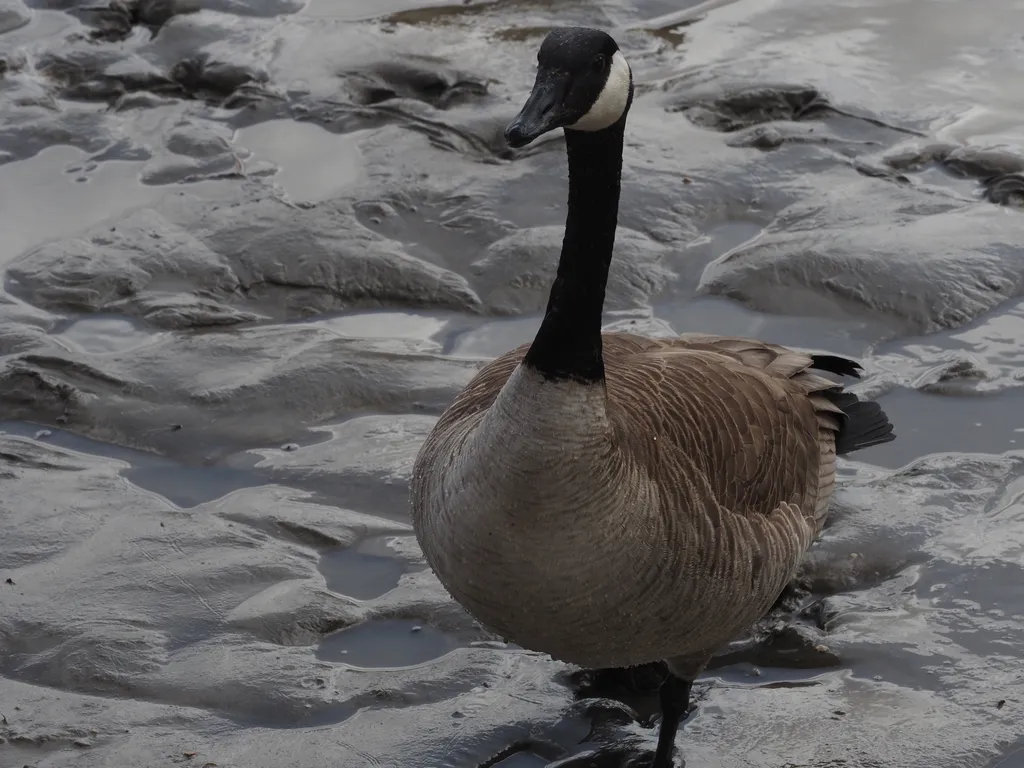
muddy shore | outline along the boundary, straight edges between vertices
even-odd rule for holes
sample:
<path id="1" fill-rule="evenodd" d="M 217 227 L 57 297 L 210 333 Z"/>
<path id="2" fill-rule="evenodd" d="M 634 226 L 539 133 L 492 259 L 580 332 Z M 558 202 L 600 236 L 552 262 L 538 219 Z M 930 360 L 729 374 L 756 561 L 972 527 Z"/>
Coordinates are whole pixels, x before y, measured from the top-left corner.
<path id="1" fill-rule="evenodd" d="M 698 704 L 677 741 L 688 768 L 1024 768 L 1024 753 L 1024 170 L 1024 6 L 993 0 L 977 13 L 937 0 L 825 4 L 804 0 L 601 0 L 460 2 L 337 0 L 0 0 L 0 768 L 191 766 L 207 768 L 463 768 L 500 755 L 500 768 L 618 768 L 652 747 L 657 669 L 584 671 L 496 642 L 454 605 L 422 563 L 405 507 L 411 461 L 434 420 L 482 362 L 533 336 L 555 266 L 564 221 L 565 159 L 559 136 L 513 152 L 500 135 L 531 85 L 537 44 L 551 26 L 582 23 L 614 32 L 639 83 L 628 130 L 620 227 L 608 294 L 607 323 L 651 332 L 730 332 L 859 358 L 866 370 L 855 390 L 881 398 L 900 439 L 845 460 L 832 521 L 774 612 L 723 652 L 697 685 Z"/>

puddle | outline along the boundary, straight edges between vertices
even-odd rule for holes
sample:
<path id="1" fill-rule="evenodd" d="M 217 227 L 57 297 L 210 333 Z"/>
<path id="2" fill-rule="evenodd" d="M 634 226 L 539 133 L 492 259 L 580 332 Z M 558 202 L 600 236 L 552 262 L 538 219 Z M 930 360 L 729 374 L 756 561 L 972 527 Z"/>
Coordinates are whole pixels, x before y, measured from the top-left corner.
<path id="1" fill-rule="evenodd" d="M 1014 745 L 1008 748 L 1005 753 L 994 760 L 987 768 L 1024 768 L 1024 737 Z"/>
<path id="2" fill-rule="evenodd" d="M 76 319 L 53 334 L 84 353 L 103 354 L 124 352 L 144 346 L 157 340 L 161 334 L 154 333 L 131 319 L 118 315 L 93 315 L 88 317 Z"/>
<path id="3" fill-rule="evenodd" d="M 763 231 L 764 227 L 760 223 L 738 219 L 731 219 L 719 223 L 707 228 L 706 234 L 713 246 L 712 250 L 716 254 L 723 254 L 739 246 L 753 238 Z"/>
<path id="4" fill-rule="evenodd" d="M 392 536 L 368 538 L 354 547 L 331 550 L 323 554 L 318 564 L 318 568 L 325 578 L 327 588 L 332 591 L 359 600 L 368 600 L 381 596 L 397 586 L 402 575 L 420 569 L 397 557 L 387 543 Z"/>
<path id="5" fill-rule="evenodd" d="M 499 356 L 521 344 L 532 340 L 539 327 L 542 315 L 532 314 L 527 316 L 488 322 L 457 336 L 450 341 L 444 353 L 453 356 L 491 358 Z"/>
<path id="6" fill-rule="evenodd" d="M 363 158 L 357 144 L 362 131 L 341 135 L 332 133 L 311 122 L 296 122 L 292 120 L 273 120 L 237 130 L 233 143 L 251 150 L 254 159 L 270 160 L 280 169 L 274 178 L 294 201 L 317 202 L 360 179 L 363 174 Z"/>
<path id="7" fill-rule="evenodd" d="M 955 397 L 901 389 L 884 395 L 878 399 L 895 426 L 898 440 L 858 452 L 856 459 L 888 467 L 899 467 L 921 456 L 940 452 L 995 453 L 1024 448 L 1024 392 L 1014 391 L 1005 394 Z"/>
<path id="8" fill-rule="evenodd" d="M 655 305 L 654 317 L 668 322 L 677 333 L 693 332 L 748 336 L 775 343 L 805 348 L 827 350 L 831 353 L 859 358 L 867 354 L 872 344 L 892 333 L 882 325 L 848 319 L 808 318 L 761 314 L 726 299 L 702 296 L 683 302 Z M 531 341 L 541 322 L 540 313 L 487 322 L 454 337 L 445 349 L 445 355 L 492 358 L 504 353 L 523 343 Z M 605 323 L 611 322 L 615 317 L 605 315 Z"/>
<path id="9" fill-rule="evenodd" d="M 935 165 L 921 170 L 917 175 L 923 185 L 927 185 L 944 190 L 957 198 L 963 199 L 980 198 L 981 187 L 976 179 L 960 176 L 940 166 Z"/>
<path id="10" fill-rule="evenodd" d="M 153 203 L 166 193 L 162 190 L 144 186 L 138 182 L 139 162 L 111 161 L 100 164 L 90 163 L 84 167 L 88 154 L 76 148 L 58 145 L 43 150 L 33 157 L 0 166 L 0 227 L 4 234 L 0 252 L 0 265 L 5 264 L 29 248 L 45 241 L 73 235 L 128 209 Z M 26 189 L 32 189 L 32 195 L 25 194 Z"/>
<path id="11" fill-rule="evenodd" d="M 183 465 L 166 458 L 149 453 L 85 438 L 70 432 L 20 421 L 0 421 L 0 434 L 9 434 L 38 439 L 42 442 L 77 452 L 110 458 L 128 463 L 129 467 L 121 472 L 122 477 L 139 487 L 161 496 L 180 508 L 188 508 L 220 498 L 234 491 L 263 484 L 258 475 L 251 471 L 227 467 L 208 467 Z"/>
<path id="12" fill-rule="evenodd" d="M 773 343 L 803 348 L 827 350 L 832 354 L 843 355 L 858 359 L 866 355 L 871 344 L 892 333 L 882 325 L 851 319 L 810 318 L 765 314 L 750 310 L 735 302 L 717 297 L 701 296 L 688 301 L 655 307 L 655 316 L 666 321 L 679 333 L 709 333 L 750 337 Z"/>
<path id="13" fill-rule="evenodd" d="M 361 312 L 320 319 L 314 323 L 346 337 L 357 338 L 392 338 L 428 340 L 445 329 L 449 321 L 445 318 L 425 313 L 397 312 Z"/>
<path id="14" fill-rule="evenodd" d="M 899 340 L 880 347 L 878 351 L 883 354 L 890 351 L 924 361 L 942 359 L 944 351 L 965 352 L 974 359 L 987 361 L 994 366 L 1006 366 L 1006 376 L 1013 376 L 1024 361 L 1024 346 L 1020 343 L 1024 335 L 1024 301 L 1005 305 L 1001 312 L 987 313 L 972 323 L 953 329 Z"/>
<path id="15" fill-rule="evenodd" d="M 391 619 L 368 622 L 324 636 L 316 652 L 316 657 L 322 661 L 337 662 L 360 668 L 392 668 L 414 666 L 440 657 L 466 644 L 457 639 L 425 624 L 405 619 Z"/>

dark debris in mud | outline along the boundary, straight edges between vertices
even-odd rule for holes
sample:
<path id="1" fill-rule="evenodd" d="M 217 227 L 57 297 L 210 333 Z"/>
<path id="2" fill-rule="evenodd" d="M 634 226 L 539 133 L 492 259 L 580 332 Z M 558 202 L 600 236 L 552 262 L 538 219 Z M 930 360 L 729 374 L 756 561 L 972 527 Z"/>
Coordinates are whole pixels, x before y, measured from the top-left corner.
<path id="1" fill-rule="evenodd" d="M 852 112 L 835 105 L 827 95 L 816 87 L 796 84 L 761 84 L 727 83 L 689 89 L 669 83 L 661 86 L 669 91 L 662 101 L 667 112 L 684 114 L 690 122 L 699 127 L 732 135 L 725 140 L 728 146 L 774 150 L 786 144 L 799 143 L 826 145 L 855 149 L 882 145 L 883 139 L 864 138 L 860 133 L 847 137 L 827 128 L 824 121 L 830 118 L 842 118 L 882 129 L 889 133 L 921 135 L 918 131 L 892 123 L 871 115 Z"/>
<path id="2" fill-rule="evenodd" d="M 970 179 L 978 181 L 981 199 L 999 205 L 1014 208 L 1024 208 L 1024 156 L 1014 150 L 1003 147 L 965 146 L 944 142 L 916 143 L 889 151 L 883 158 L 885 165 L 897 171 L 907 173 L 918 173 L 933 167 L 941 168 L 952 177 Z"/>
<path id="3" fill-rule="evenodd" d="M 722 132 L 731 132 L 768 122 L 780 120 L 792 121 L 820 116 L 831 108 L 826 96 L 814 87 L 783 84 L 768 84 L 753 86 L 737 84 L 712 91 L 683 92 L 670 98 L 665 111 L 684 113 L 689 120 L 698 126 Z"/>
<path id="4" fill-rule="evenodd" d="M 72 12 L 92 27 L 89 33 L 91 39 L 108 42 L 119 42 L 130 36 L 136 26 L 146 27 L 154 38 L 162 27 L 172 18 L 179 15 L 195 13 L 201 9 L 201 0 L 112 0 L 106 5 L 83 5 L 74 7 Z"/>
<path id="5" fill-rule="evenodd" d="M 268 81 L 267 73 L 245 66 L 219 61 L 206 54 L 199 54 L 193 57 L 179 61 L 170 69 L 169 77 L 176 83 L 192 98 L 198 98 L 216 103 L 225 108 L 237 108 L 259 100 L 267 96 L 267 91 L 262 88 Z"/>
<path id="6" fill-rule="evenodd" d="M 1015 172 L 989 177 L 982 180 L 984 199 L 993 203 L 1015 208 L 1024 208 L 1024 173 Z"/>
<path id="7" fill-rule="evenodd" d="M 448 109 L 474 100 L 487 95 L 487 84 L 468 74 L 450 70 L 441 62 L 410 58 L 405 61 L 382 62 L 351 72 L 341 74 L 345 77 L 345 87 L 351 94 L 353 103 L 359 105 L 374 105 L 394 99 L 415 99 L 438 109 Z"/>
<path id="8" fill-rule="evenodd" d="M 27 57 L 23 51 L 4 51 L 0 53 L 0 79 L 10 74 L 14 74 L 22 70 L 28 61 Z"/>
<path id="9" fill-rule="evenodd" d="M 487 117 L 469 122 L 453 123 L 429 113 L 425 113 L 396 98 L 387 97 L 376 103 L 361 104 L 330 99 L 308 99 L 298 98 L 291 104 L 271 104 L 248 114 L 241 113 L 230 122 L 234 124 L 246 125 L 280 116 L 289 116 L 295 119 L 313 122 L 332 132 L 343 133 L 395 125 L 426 138 L 432 147 L 483 163 L 494 164 L 514 158 L 518 153 L 505 144 L 502 134 L 505 124 L 499 119 Z"/>
<path id="10" fill-rule="evenodd" d="M 136 57 L 132 62 L 136 67 L 125 66 L 123 55 L 112 51 L 104 52 L 87 48 L 67 53 L 45 53 L 36 62 L 37 71 L 57 87 L 62 98 L 73 100 L 106 102 L 112 109 L 133 106 L 127 98 L 135 94 L 144 93 L 159 97 L 199 100 L 227 108 L 244 106 L 267 97 L 267 74 L 251 68 L 219 61 L 204 53 L 178 61 L 165 72 Z M 117 74 L 110 74 L 111 63 L 119 63 Z"/>

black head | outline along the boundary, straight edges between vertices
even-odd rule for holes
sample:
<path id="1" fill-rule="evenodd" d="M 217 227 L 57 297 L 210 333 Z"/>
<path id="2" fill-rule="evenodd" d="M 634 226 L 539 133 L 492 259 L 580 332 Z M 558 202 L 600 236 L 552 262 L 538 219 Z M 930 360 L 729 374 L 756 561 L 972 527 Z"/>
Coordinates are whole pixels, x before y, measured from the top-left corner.
<path id="1" fill-rule="evenodd" d="M 574 27 L 552 30 L 543 41 L 538 54 L 538 72 L 533 89 L 525 105 L 505 130 L 506 142 L 513 147 L 522 147 L 548 131 L 558 128 L 586 131 L 599 131 L 614 125 L 624 118 L 632 99 L 632 79 L 629 67 L 613 38 L 606 33 L 595 29 Z"/>

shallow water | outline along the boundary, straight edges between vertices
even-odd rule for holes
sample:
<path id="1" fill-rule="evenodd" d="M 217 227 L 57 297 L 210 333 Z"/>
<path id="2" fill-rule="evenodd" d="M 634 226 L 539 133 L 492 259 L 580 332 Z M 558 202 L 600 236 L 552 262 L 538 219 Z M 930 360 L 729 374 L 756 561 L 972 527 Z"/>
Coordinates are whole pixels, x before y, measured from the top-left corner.
<path id="1" fill-rule="evenodd" d="M 481 362 L 531 338 L 540 320 L 564 221 L 565 162 L 558 137 L 513 154 L 500 135 L 530 86 L 536 46 L 549 27 L 578 22 L 612 29 L 633 67 L 639 91 L 630 116 L 618 250 L 608 289 L 608 324 L 653 333 L 704 331 L 743 335 L 855 357 L 865 368 L 856 390 L 880 398 L 900 437 L 844 462 L 832 520 L 787 598 L 706 672 L 678 744 L 689 768 L 856 765 L 943 768 L 1024 767 L 1024 601 L 1024 345 L 1022 7 L 992 0 L 977 13 L 941 0 L 775 1 L 507 0 L 448 4 L 426 0 L 207 0 L 196 14 L 181 3 L 140 2 L 132 15 L 86 9 L 91 3 L 0 2 L 0 477 L 0 764 L 38 766 L 426 766 L 618 766 L 653 746 L 656 670 L 582 672 L 488 637 L 451 602 L 423 563 L 405 511 L 409 470 L 422 438 Z"/>
<path id="2" fill-rule="evenodd" d="M 440 657 L 459 646 L 454 638 L 429 626 L 424 626 L 408 620 L 384 620 L 371 624 L 362 624 L 326 636 L 318 647 L 317 658 L 325 661 L 345 663 L 357 668 L 380 667 L 401 667 L 421 664 Z"/>

